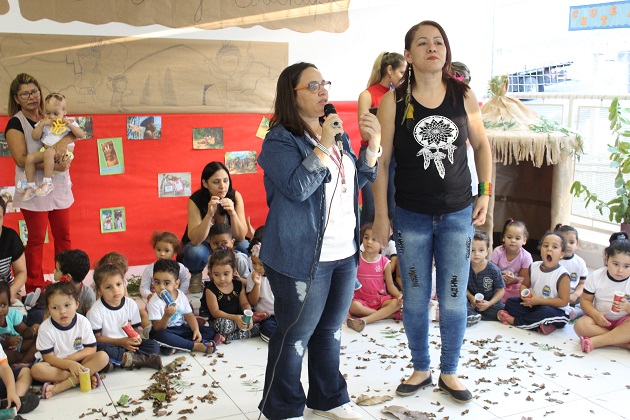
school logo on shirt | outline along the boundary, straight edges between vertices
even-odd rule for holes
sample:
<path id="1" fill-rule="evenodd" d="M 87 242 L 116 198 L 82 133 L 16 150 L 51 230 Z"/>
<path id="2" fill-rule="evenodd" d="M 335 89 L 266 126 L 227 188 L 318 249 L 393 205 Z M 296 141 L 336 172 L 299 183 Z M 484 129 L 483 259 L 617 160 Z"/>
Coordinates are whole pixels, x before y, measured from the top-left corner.
<path id="1" fill-rule="evenodd" d="M 543 289 L 542 293 L 543 297 L 547 297 L 546 298 L 551 296 L 551 288 L 549 286 L 545 286 Z"/>
<path id="2" fill-rule="evenodd" d="M 455 123 L 445 117 L 436 115 L 425 118 L 418 122 L 414 128 L 413 134 L 416 141 L 422 147 L 416 156 L 424 158 L 423 162 L 425 171 L 428 168 L 432 160 L 435 162 L 436 168 L 441 178 L 445 178 L 445 168 L 442 160 L 446 158 L 453 164 L 453 155 L 457 147 L 453 144 L 458 136 L 459 130 Z"/>
<path id="3" fill-rule="evenodd" d="M 83 349 L 84 347 L 82 340 L 82 337 L 79 336 L 74 339 L 74 344 L 73 346 L 76 351 L 79 351 Z"/>
<path id="4" fill-rule="evenodd" d="M 577 273 L 571 273 L 570 276 L 570 281 L 571 283 L 575 283 L 578 279 Z"/>
<path id="5" fill-rule="evenodd" d="M 491 291 L 492 289 L 493 283 L 493 279 L 489 277 L 484 277 L 483 280 L 483 289 L 486 291 Z"/>

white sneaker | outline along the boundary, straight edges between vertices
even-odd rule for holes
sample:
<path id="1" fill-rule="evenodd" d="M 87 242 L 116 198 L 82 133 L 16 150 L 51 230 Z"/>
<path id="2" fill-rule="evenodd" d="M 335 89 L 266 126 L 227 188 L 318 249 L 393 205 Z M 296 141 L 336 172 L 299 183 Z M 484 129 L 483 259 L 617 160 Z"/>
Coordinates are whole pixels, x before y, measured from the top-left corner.
<path id="1" fill-rule="evenodd" d="M 317 410 L 313 410 L 313 413 L 316 415 L 328 418 L 335 420 L 358 420 L 362 419 L 362 415 L 354 411 L 349 402 L 343 405 L 326 411 Z"/>
<path id="2" fill-rule="evenodd" d="M 584 311 L 578 306 L 574 306 L 576 307 L 570 307 L 569 310 L 569 316 L 570 320 L 573 320 L 578 318 L 584 315 Z"/>

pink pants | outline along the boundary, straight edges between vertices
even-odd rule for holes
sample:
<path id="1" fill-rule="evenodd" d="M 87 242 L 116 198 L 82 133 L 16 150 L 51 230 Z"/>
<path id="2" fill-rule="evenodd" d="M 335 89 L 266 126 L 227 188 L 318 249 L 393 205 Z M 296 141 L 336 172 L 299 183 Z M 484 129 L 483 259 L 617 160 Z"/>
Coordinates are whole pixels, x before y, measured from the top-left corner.
<path id="1" fill-rule="evenodd" d="M 54 249 L 55 255 L 61 251 L 71 249 L 70 228 L 70 209 L 68 209 L 39 212 L 22 209 L 28 232 L 28 240 L 25 252 L 27 271 L 27 277 L 25 289 L 27 293 L 32 291 L 39 287 L 43 289 L 45 285 L 42 268 L 44 244 L 48 222 L 50 222 L 51 232 L 54 239 Z"/>

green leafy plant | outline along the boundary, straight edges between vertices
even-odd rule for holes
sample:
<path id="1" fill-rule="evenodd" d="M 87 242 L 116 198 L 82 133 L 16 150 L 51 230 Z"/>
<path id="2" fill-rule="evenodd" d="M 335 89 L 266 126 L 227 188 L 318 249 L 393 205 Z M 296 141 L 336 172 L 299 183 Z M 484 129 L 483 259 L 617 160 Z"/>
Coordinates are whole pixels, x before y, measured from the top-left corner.
<path id="1" fill-rule="evenodd" d="M 538 124 L 534 123 L 529 125 L 530 131 L 538 133 L 547 133 L 548 141 L 552 142 L 551 133 L 554 132 L 560 132 L 566 136 L 575 135 L 576 143 L 575 147 L 570 150 L 563 150 L 570 153 L 579 161 L 580 159 L 580 153 L 583 152 L 583 140 L 580 134 L 561 125 L 557 122 L 549 119 L 543 116 L 540 116 Z"/>
<path id="2" fill-rule="evenodd" d="M 583 196 L 586 201 L 585 206 L 588 207 L 591 203 L 595 204 L 596 209 L 602 214 L 605 207 L 609 212 L 609 220 L 618 223 L 630 223 L 630 208 L 629 204 L 630 182 L 627 178 L 630 173 L 630 108 L 623 108 L 620 103 L 617 97 L 613 99 L 609 109 L 609 114 L 610 128 L 615 138 L 614 144 L 607 147 L 610 154 L 610 166 L 617 170 L 614 182 L 616 193 L 615 197 L 607 201 L 601 200 L 597 195 L 593 193 L 584 185 L 578 181 L 574 182 L 571 188 L 571 192 L 574 196 L 579 197 Z"/>
<path id="3" fill-rule="evenodd" d="M 142 278 L 138 275 L 132 275 L 131 277 L 127 279 L 128 283 L 127 290 L 128 295 L 132 297 L 141 297 L 140 292 L 139 290 Z"/>

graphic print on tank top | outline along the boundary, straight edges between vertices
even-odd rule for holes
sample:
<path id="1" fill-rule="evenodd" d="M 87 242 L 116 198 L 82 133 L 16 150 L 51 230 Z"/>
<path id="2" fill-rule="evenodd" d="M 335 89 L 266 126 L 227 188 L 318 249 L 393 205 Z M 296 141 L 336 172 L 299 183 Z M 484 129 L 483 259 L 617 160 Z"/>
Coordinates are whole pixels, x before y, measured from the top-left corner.
<path id="1" fill-rule="evenodd" d="M 416 156 L 422 156 L 424 159 L 424 170 L 428 168 L 433 159 L 438 173 L 442 179 L 444 179 L 446 170 L 442 161 L 447 157 L 451 164 L 453 163 L 453 155 L 457 147 L 453 144 L 457 138 L 459 133 L 459 129 L 455 123 L 446 117 L 435 115 L 423 119 L 416 124 L 413 131 L 414 138 L 418 144 L 422 147 Z"/>

